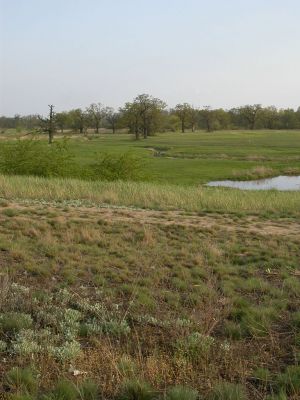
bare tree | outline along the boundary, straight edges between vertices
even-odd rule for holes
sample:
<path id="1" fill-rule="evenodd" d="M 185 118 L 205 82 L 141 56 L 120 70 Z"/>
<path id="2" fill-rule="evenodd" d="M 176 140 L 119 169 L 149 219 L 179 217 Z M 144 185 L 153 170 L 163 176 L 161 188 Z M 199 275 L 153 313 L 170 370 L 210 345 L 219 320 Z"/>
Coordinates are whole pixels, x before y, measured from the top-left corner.
<path id="1" fill-rule="evenodd" d="M 47 133 L 48 135 L 48 140 L 49 144 L 52 144 L 54 136 L 55 131 L 56 129 L 55 124 L 55 120 L 54 105 L 49 105 L 49 114 L 48 118 L 43 118 L 40 116 L 38 117 L 40 121 L 41 127 L 41 131 Z"/>

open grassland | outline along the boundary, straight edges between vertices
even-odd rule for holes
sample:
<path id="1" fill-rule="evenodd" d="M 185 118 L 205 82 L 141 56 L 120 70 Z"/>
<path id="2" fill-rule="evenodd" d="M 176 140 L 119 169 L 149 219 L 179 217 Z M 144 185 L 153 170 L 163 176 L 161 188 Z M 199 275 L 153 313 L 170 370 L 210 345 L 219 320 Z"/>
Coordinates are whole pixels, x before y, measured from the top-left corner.
<path id="1" fill-rule="evenodd" d="M 240 132 L 165 134 L 136 142 L 128 135 L 89 134 L 88 138 L 71 137 L 69 143 L 77 164 L 83 167 L 93 162 L 96 152 L 121 153 L 129 151 L 143 158 L 152 176 L 149 182 L 83 180 L 79 179 L 0 175 L 0 396 L 12 400 L 293 400 L 300 399 L 300 192 L 248 191 L 206 187 L 200 184 L 210 179 L 263 177 L 280 173 L 297 173 L 300 163 L 300 132 L 262 132 Z"/>
<path id="2" fill-rule="evenodd" d="M 244 178 L 248 179 L 281 174 L 300 173 L 300 131 L 265 131 L 221 131 L 209 133 L 204 132 L 184 133 L 166 133 L 150 137 L 146 140 L 134 141 L 132 136 L 124 133 L 115 135 L 104 133 L 95 136 L 91 131 L 87 137 L 66 132 L 70 147 L 75 156 L 75 163 L 84 166 L 93 162 L 97 153 L 105 152 L 116 154 L 126 152 L 130 152 L 144 159 L 152 181 L 164 183 L 169 183 L 183 185 L 195 185 L 209 181 L 230 178 Z M 11 134 L 2 135 L 1 145 L 15 135 Z"/>
<path id="3" fill-rule="evenodd" d="M 166 390 L 175 385 L 184 385 L 199 391 L 201 399 L 298 399 L 300 395 L 300 333 L 300 280 L 300 219 L 253 215 L 191 213 L 170 211 L 100 208 L 67 202 L 60 204 L 56 202 L 2 200 L 0 206 L 0 307 L 1 389 L 7 393 L 30 393 L 30 399 L 47 392 L 50 399 L 94 399 L 82 388 L 92 385 L 87 379 L 99 388 L 104 399 L 162 399 Z M 147 382 L 153 389 L 132 389 L 136 380 Z M 26 185 L 34 191 L 33 183 L 42 181 L 28 179 Z M 166 397 L 170 399 L 196 399 L 190 391 L 190 397 Z M 128 391 L 141 393 L 136 397 L 125 397 Z M 21 370 L 12 370 L 17 365 Z"/>

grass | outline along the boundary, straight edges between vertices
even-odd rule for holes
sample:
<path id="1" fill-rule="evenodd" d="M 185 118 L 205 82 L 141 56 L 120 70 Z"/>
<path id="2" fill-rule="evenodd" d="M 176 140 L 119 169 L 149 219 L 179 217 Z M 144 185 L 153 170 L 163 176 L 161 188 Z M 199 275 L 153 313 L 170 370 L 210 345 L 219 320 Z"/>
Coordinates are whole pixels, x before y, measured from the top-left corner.
<path id="1" fill-rule="evenodd" d="M 300 192 L 257 191 L 247 192 L 225 188 L 185 187 L 174 185 L 161 185 L 152 183 L 116 182 L 94 182 L 71 179 L 51 179 L 32 177 L 0 176 L 0 197 L 4 199 L 27 199 L 43 201 L 51 201 L 77 205 L 104 205 L 133 207 L 166 210 L 183 210 L 189 212 L 211 211 L 235 213 L 258 213 L 263 214 L 274 213 L 286 215 L 299 215 Z M 16 211 L 8 209 L 4 212 L 8 215 L 12 215 Z"/>
<path id="2" fill-rule="evenodd" d="M 87 139 L 72 139 L 70 143 L 79 163 L 91 163 L 94 152 L 102 149 L 114 153 L 130 149 L 147 159 L 154 178 L 152 182 L 107 182 L 0 175 L 0 356 L 4 361 L 0 368 L 0 390 L 13 400 L 33 400 L 37 398 L 70 400 L 123 399 L 184 399 L 257 400 L 299 398 L 300 324 L 300 283 L 299 279 L 300 239 L 299 210 L 300 192 L 248 191 L 206 187 L 197 183 L 212 179 L 269 176 L 288 169 L 292 174 L 299 166 L 299 132 L 236 132 L 181 134 L 166 134 L 151 138 L 147 141 L 133 142 L 128 135 L 101 135 Z"/>
<path id="3" fill-rule="evenodd" d="M 72 135 L 69 141 L 70 147 L 75 156 L 75 161 L 82 166 L 93 163 L 97 153 L 108 152 L 106 153 L 120 154 L 128 151 L 147 160 L 147 165 L 153 181 L 166 184 L 195 185 L 213 180 L 236 178 L 237 172 L 240 179 L 258 178 L 263 175 L 252 173 L 258 168 L 261 172 L 261 167 L 266 168 L 266 176 L 287 173 L 299 173 L 300 165 L 299 149 L 300 145 L 300 131 L 274 131 L 262 130 L 260 131 L 223 131 L 210 133 L 200 132 L 182 134 L 178 133 L 166 133 L 151 137 L 146 140 L 134 141 L 131 135 L 123 134 L 101 134 L 97 135 L 91 134 L 88 139 Z M 12 135 L 7 135 L 5 140 L 10 140 Z M 3 138 L 1 143 L 6 142 Z"/>
<path id="4" fill-rule="evenodd" d="M 297 355 L 299 351 L 298 309 L 300 305 L 299 264 L 300 235 L 295 234 L 296 220 L 278 216 L 241 215 L 216 213 L 206 214 L 110 208 L 76 207 L 71 205 L 33 201 L 21 202 L 7 200 L 0 205 L 0 262 L 2 269 L 0 280 L 0 326 L 1 354 L 6 360 L 0 371 L 0 381 L 5 382 L 5 376 L 11 368 L 32 366 L 37 372 L 39 393 L 55 393 L 56 382 L 69 380 L 76 390 L 95 393 L 95 385 L 104 398 L 147 398 L 154 393 L 161 399 L 185 396 L 193 399 L 197 390 L 202 399 L 252 398 L 256 400 L 286 393 L 291 398 L 299 396 Z M 87 378 L 96 384 L 82 390 L 80 383 Z M 6 213 L 7 208 L 17 210 L 15 214 Z M 12 385 L 11 393 L 22 391 Z M 69 390 L 58 385 L 63 395 Z"/>

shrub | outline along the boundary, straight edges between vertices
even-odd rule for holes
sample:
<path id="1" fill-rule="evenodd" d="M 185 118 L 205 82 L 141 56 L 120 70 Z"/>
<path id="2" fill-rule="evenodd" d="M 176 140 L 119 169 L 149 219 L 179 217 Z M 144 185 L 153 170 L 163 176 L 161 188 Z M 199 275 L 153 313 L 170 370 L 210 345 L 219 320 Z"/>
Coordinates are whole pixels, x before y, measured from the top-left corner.
<path id="1" fill-rule="evenodd" d="M 72 382 L 64 380 L 60 380 L 57 384 L 55 388 L 49 397 L 50 399 L 57 400 L 76 400 L 78 397 L 78 392 L 76 388 Z"/>
<path id="2" fill-rule="evenodd" d="M 197 332 L 195 332 L 185 338 L 178 340 L 176 344 L 176 347 L 178 355 L 187 358 L 192 361 L 195 361 L 202 357 L 206 355 L 210 352 L 212 346 L 214 345 L 215 341 L 213 337 L 201 334 Z"/>
<path id="3" fill-rule="evenodd" d="M 177 386 L 178 387 L 173 387 L 168 390 L 166 396 L 166 400 L 197 400 L 198 398 L 198 392 L 195 390 L 187 387 Z"/>
<path id="4" fill-rule="evenodd" d="M 51 146 L 47 145 L 42 141 L 30 139 L 31 140 L 19 140 L 13 143 L 9 143 L 2 147 L 0 154 L 0 171 L 5 174 L 14 175 L 29 175 L 49 177 L 52 176 L 65 176 L 70 174 L 72 156 L 68 148 L 66 141 L 53 143 Z"/>
<path id="5" fill-rule="evenodd" d="M 90 175 L 93 180 L 99 180 L 110 181 L 121 180 L 132 181 L 145 180 L 147 176 L 144 163 L 141 159 L 129 153 L 125 153 L 123 154 L 110 154 L 98 155 L 98 159 L 94 163 L 90 165 Z"/>
<path id="6" fill-rule="evenodd" d="M 30 315 L 28 314 L 21 313 L 15 312 L 10 312 L 8 313 L 0 314 L 0 328 L 3 332 L 8 333 L 16 333 L 20 331 L 22 329 L 29 329 L 32 327 L 33 321 Z"/>
<path id="7" fill-rule="evenodd" d="M 222 382 L 220 383 L 214 387 L 210 397 L 210 400 L 245 400 L 248 398 L 246 394 L 245 390 L 243 386 L 238 384 L 234 384 L 229 382 Z"/>
<path id="8" fill-rule="evenodd" d="M 124 356 L 119 360 L 118 365 L 118 369 L 120 373 L 124 376 L 128 378 L 130 377 L 134 377 L 137 373 L 137 366 L 128 356 Z"/>
<path id="9" fill-rule="evenodd" d="M 7 384 L 10 388 L 10 389 L 29 394 L 35 394 L 37 390 L 37 379 L 35 373 L 29 368 L 23 368 L 15 367 L 10 370 L 7 374 L 6 379 Z"/>
<path id="10" fill-rule="evenodd" d="M 0 341 L 0 353 L 5 352 L 7 348 L 7 343 L 5 341 L 1 340 Z"/>
<path id="11" fill-rule="evenodd" d="M 288 400 L 288 398 L 285 392 L 283 391 L 280 392 L 280 393 L 273 395 L 268 396 L 266 399 L 267 400 Z"/>
<path id="12" fill-rule="evenodd" d="M 69 342 L 68 341 L 64 342 L 62 346 L 57 347 L 55 346 L 49 347 L 49 352 L 56 358 L 60 361 L 63 361 L 72 360 L 78 357 L 81 353 L 81 348 L 80 343 L 75 340 L 73 340 Z"/>
<path id="13" fill-rule="evenodd" d="M 279 388 L 285 391 L 289 394 L 298 393 L 296 394 L 300 393 L 300 366 L 293 365 L 295 366 L 290 366 L 286 368 L 285 372 L 284 372 L 277 377 L 277 381 Z"/>
<path id="14" fill-rule="evenodd" d="M 7 398 L 10 400 L 33 400 L 36 398 L 29 394 L 23 394 L 15 393 L 17 394 L 12 394 Z"/>
<path id="15" fill-rule="evenodd" d="M 156 396 L 153 390 L 147 383 L 136 380 L 131 380 L 133 381 L 126 381 L 121 389 L 121 390 L 118 396 L 117 395 L 117 400 L 153 400 L 157 397 Z"/>
<path id="16" fill-rule="evenodd" d="M 272 377 L 270 372 L 268 369 L 264 368 L 258 368 L 254 371 L 253 375 L 260 383 L 265 384 L 266 384 L 271 381 Z"/>
<path id="17" fill-rule="evenodd" d="M 90 380 L 85 380 L 79 387 L 79 391 L 80 399 L 83 400 L 94 400 L 99 399 L 99 391 L 98 387 L 96 383 Z"/>

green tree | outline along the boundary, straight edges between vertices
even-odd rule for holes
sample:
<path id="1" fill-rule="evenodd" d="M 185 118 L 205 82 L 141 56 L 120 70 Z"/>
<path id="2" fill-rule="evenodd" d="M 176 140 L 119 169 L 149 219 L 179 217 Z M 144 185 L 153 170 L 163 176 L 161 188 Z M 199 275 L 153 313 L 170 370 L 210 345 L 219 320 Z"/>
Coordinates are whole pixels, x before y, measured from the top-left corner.
<path id="1" fill-rule="evenodd" d="M 101 103 L 93 103 L 87 108 L 87 112 L 90 117 L 91 121 L 96 133 L 99 133 L 99 129 L 102 121 L 105 116 L 105 109 L 102 105 Z"/>
<path id="2" fill-rule="evenodd" d="M 182 133 L 184 133 L 188 122 L 190 118 L 191 114 L 192 106 L 187 103 L 183 103 L 181 104 L 177 104 L 173 110 L 174 114 L 178 116 L 181 122 L 181 129 Z"/>
<path id="3" fill-rule="evenodd" d="M 262 107 L 259 103 L 254 105 L 247 105 L 239 108 L 239 111 L 242 118 L 246 123 L 252 131 L 255 127 L 257 121 L 262 109 Z"/>

